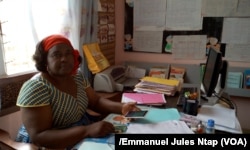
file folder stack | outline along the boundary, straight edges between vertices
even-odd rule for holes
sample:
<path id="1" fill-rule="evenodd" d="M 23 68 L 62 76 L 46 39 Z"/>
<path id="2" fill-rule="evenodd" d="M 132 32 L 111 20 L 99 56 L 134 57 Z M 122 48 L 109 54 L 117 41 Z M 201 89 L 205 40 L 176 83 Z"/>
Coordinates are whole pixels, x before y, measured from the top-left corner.
<path id="1" fill-rule="evenodd" d="M 166 79 L 159 78 L 155 77 L 147 77 L 149 76 L 142 78 L 139 83 L 135 85 L 134 91 L 136 92 L 149 93 L 159 93 L 164 94 L 168 96 L 174 96 L 177 90 L 178 88 L 179 90 L 180 82 L 178 80 Z"/>

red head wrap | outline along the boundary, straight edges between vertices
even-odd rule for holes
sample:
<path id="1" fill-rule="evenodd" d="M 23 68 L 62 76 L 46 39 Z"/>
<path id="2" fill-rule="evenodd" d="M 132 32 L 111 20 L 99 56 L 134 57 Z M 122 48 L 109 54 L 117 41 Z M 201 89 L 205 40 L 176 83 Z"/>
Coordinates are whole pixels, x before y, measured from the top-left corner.
<path id="1" fill-rule="evenodd" d="M 73 50 L 73 52 L 72 52 L 74 56 L 74 67 L 72 71 L 72 74 L 76 74 L 76 72 L 78 68 L 80 63 L 78 59 L 80 55 L 79 56 L 79 51 L 74 49 L 70 41 L 65 37 L 61 35 L 51 35 L 49 36 L 45 38 L 44 38 L 42 43 L 44 48 L 44 51 L 48 52 L 52 47 L 58 44 L 62 44 L 61 43 L 69 45 Z"/>

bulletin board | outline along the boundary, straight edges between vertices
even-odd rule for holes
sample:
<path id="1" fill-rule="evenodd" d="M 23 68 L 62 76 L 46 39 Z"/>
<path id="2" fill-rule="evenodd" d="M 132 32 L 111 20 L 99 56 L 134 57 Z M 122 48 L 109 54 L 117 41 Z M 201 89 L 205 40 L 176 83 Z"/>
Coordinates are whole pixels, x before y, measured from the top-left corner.
<path id="1" fill-rule="evenodd" d="M 129 52 L 146 52 L 172 55 L 175 59 L 204 59 L 208 52 L 209 47 L 212 45 L 222 52 L 223 56 L 230 61 L 235 61 L 250 62 L 250 52 L 248 48 L 250 45 L 250 0 L 192 0 L 188 1 L 184 0 L 156 0 L 153 2 L 149 0 L 125 0 L 125 17 L 124 40 L 124 51 Z"/>
<path id="2" fill-rule="evenodd" d="M 99 0 L 98 3 L 98 42 L 101 50 L 104 55 L 109 61 L 109 62 L 111 65 L 115 63 L 115 20 L 115 0 Z"/>

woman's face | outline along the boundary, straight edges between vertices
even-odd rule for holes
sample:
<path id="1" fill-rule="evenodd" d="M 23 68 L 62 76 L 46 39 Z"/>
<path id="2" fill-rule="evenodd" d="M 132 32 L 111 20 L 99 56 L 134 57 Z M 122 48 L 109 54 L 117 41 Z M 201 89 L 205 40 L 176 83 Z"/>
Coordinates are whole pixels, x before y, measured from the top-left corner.
<path id="1" fill-rule="evenodd" d="M 68 75 L 71 73 L 74 66 L 74 62 L 73 49 L 69 46 L 66 44 L 58 44 L 54 46 L 48 51 L 47 62 L 48 67 L 47 69 L 49 73 L 50 74 L 60 76 Z"/>

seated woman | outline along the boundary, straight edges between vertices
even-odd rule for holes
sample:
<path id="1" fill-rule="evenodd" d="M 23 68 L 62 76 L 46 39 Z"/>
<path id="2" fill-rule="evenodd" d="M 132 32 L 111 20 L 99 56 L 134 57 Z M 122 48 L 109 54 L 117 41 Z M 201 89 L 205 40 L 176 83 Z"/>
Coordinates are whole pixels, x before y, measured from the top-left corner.
<path id="1" fill-rule="evenodd" d="M 87 108 L 91 109 L 99 113 L 105 114 L 112 113 L 125 114 L 131 110 L 139 110 L 134 103 L 124 104 L 118 102 L 114 102 L 100 97 L 94 91 L 89 82 L 78 69 L 81 59 L 78 51 L 74 49 L 72 45 L 68 39 L 61 35 L 52 35 L 45 38 L 37 44 L 36 50 L 33 56 L 37 70 L 41 72 L 39 73 L 23 84 L 18 97 L 17 104 L 21 109 L 21 113 L 23 124 L 19 131 L 16 141 L 23 142 L 33 143 L 39 147 L 52 148 L 70 148 L 84 138 L 89 137 L 102 137 L 114 132 L 114 127 L 111 123 L 99 120 L 95 121 L 86 112 Z"/>

